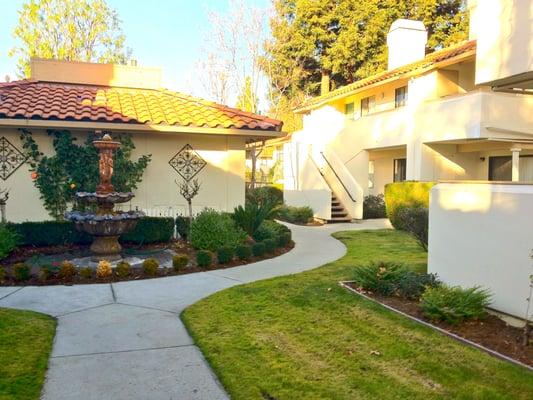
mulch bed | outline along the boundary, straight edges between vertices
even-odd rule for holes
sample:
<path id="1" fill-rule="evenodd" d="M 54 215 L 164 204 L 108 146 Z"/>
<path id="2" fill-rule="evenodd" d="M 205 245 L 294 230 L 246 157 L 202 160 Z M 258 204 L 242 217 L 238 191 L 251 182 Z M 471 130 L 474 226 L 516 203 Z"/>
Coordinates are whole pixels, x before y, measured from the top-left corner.
<path id="1" fill-rule="evenodd" d="M 494 315 L 490 314 L 484 319 L 480 320 L 470 320 L 457 325 L 452 325 L 439 321 L 433 321 L 424 316 L 419 306 L 419 302 L 415 300 L 411 300 L 395 296 L 383 296 L 365 291 L 361 291 L 355 284 L 349 282 L 345 282 L 346 285 L 359 292 L 381 303 L 452 333 L 525 364 L 533 367 L 533 342 L 528 346 L 522 346 L 523 334 L 523 329 L 511 326 L 501 319 Z"/>
<path id="2" fill-rule="evenodd" d="M 276 248 L 274 252 L 266 254 L 261 257 L 253 257 L 244 261 L 236 258 L 232 261 L 224 264 L 219 264 L 216 259 L 216 253 L 213 253 L 213 264 L 207 268 L 199 268 L 196 263 L 196 251 L 189 246 L 184 240 L 175 240 L 169 243 L 144 245 L 121 244 L 127 256 L 138 256 L 134 252 L 145 253 L 169 250 L 176 254 L 186 254 L 189 258 L 188 266 L 177 272 L 172 267 L 166 268 L 159 268 L 155 276 L 145 275 L 141 267 L 132 267 L 130 277 L 119 277 L 114 274 L 110 277 L 101 279 L 94 276 L 90 278 L 83 278 L 79 274 L 68 280 L 52 277 L 44 281 L 38 279 L 39 266 L 32 266 L 32 276 L 29 280 L 22 282 L 14 280 L 11 275 L 11 265 L 20 262 L 29 262 L 32 257 L 43 256 L 66 255 L 65 259 L 71 259 L 82 255 L 86 256 L 90 254 L 88 245 L 72 245 L 41 247 L 27 246 L 18 247 L 8 258 L 2 260 L 2 266 L 6 268 L 7 276 L 0 282 L 0 286 L 38 286 L 83 284 L 106 283 L 157 278 L 224 269 L 245 265 L 280 256 L 294 248 L 294 242 L 283 248 Z M 144 257 L 148 259 L 149 255 Z"/>

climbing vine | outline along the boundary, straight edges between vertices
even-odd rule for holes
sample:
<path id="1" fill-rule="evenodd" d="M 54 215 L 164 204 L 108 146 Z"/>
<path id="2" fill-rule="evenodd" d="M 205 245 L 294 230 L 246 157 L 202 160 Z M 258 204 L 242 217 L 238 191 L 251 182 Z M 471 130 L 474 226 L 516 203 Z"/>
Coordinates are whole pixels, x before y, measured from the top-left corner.
<path id="1" fill-rule="evenodd" d="M 25 129 L 20 129 L 22 145 L 27 158 L 35 185 L 40 192 L 40 197 L 43 201 L 44 206 L 51 216 L 57 220 L 61 220 L 69 207 L 79 208 L 75 201 L 75 193 L 79 191 L 95 192 L 99 179 L 98 168 L 98 152 L 91 143 L 97 136 L 93 133 L 89 133 L 82 145 L 76 144 L 77 140 L 69 131 L 47 130 L 48 135 L 52 137 L 55 154 L 51 156 L 44 155 L 35 141 L 31 132 Z M 115 139 L 121 142 L 121 147 L 116 151 L 112 183 L 117 191 L 126 192 L 135 190 L 142 179 L 143 174 L 151 159 L 151 155 L 143 155 L 133 162 L 130 158 L 135 147 L 130 135 L 118 135 Z"/>

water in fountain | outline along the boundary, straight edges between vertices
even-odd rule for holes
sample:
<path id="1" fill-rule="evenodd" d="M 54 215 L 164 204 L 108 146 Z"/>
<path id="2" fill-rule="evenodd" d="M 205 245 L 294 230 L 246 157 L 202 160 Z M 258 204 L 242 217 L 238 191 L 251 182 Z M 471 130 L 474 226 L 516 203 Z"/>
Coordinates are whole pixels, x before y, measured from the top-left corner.
<path id="1" fill-rule="evenodd" d="M 115 204 L 127 202 L 134 197 L 133 193 L 116 192 L 111 182 L 113 174 L 113 152 L 120 146 L 120 142 L 113 141 L 110 135 L 106 134 L 101 140 L 93 141 L 93 145 L 99 150 L 99 174 L 100 180 L 95 193 L 77 192 L 76 196 L 79 201 L 86 204 L 96 204 L 96 212 L 84 212 L 74 211 L 66 213 L 66 218 L 74 222 L 77 230 L 87 233 L 94 237 L 90 249 L 92 253 L 92 260 L 96 262 L 102 260 L 114 261 L 121 258 L 121 247 L 118 240 L 120 235 L 133 229 L 136 225 L 138 220 L 144 213 L 137 211 L 114 211 Z"/>

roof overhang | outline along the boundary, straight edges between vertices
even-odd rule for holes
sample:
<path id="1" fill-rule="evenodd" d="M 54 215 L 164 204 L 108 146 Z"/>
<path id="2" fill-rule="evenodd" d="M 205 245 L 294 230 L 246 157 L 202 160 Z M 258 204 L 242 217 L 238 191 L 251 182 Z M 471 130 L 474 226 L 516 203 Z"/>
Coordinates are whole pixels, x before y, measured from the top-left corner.
<path id="1" fill-rule="evenodd" d="M 511 93 L 528 94 L 533 95 L 533 71 L 529 71 L 527 72 L 487 83 L 487 85 L 490 85 L 494 91 Z"/>
<path id="2" fill-rule="evenodd" d="M 279 138 L 285 136 L 287 132 L 279 131 L 255 130 L 248 129 L 226 128 L 193 127 L 185 126 L 146 124 L 136 124 L 114 123 L 83 121 L 55 120 L 21 119 L 14 119 L 0 118 L 0 127 L 31 128 L 54 129 L 91 130 L 154 133 L 187 134 L 216 135 L 223 135 L 253 138 L 257 140 L 265 140 L 273 138 Z"/>

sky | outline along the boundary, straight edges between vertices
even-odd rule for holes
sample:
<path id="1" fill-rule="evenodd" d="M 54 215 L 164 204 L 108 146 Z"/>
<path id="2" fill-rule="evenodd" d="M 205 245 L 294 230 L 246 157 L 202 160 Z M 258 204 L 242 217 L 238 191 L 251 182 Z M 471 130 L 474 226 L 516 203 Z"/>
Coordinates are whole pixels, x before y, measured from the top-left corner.
<path id="1" fill-rule="evenodd" d="M 126 36 L 126 45 L 133 50 L 133 58 L 137 60 L 139 66 L 159 67 L 163 69 L 163 80 L 166 88 L 200 96 L 204 93 L 195 69 L 195 64 L 202 55 L 201 50 L 205 39 L 209 31 L 208 10 L 224 12 L 228 9 L 228 0 L 107 0 L 108 5 L 117 11 L 122 21 L 123 30 Z M 26 0 L 0 0 L 2 15 L 0 26 L 0 82 L 4 81 L 7 74 L 12 80 L 17 79 L 16 57 L 9 57 L 8 52 L 16 43 L 12 33 L 18 21 L 18 11 Z M 259 7 L 268 7 L 271 0 L 246 0 L 247 4 Z"/>

